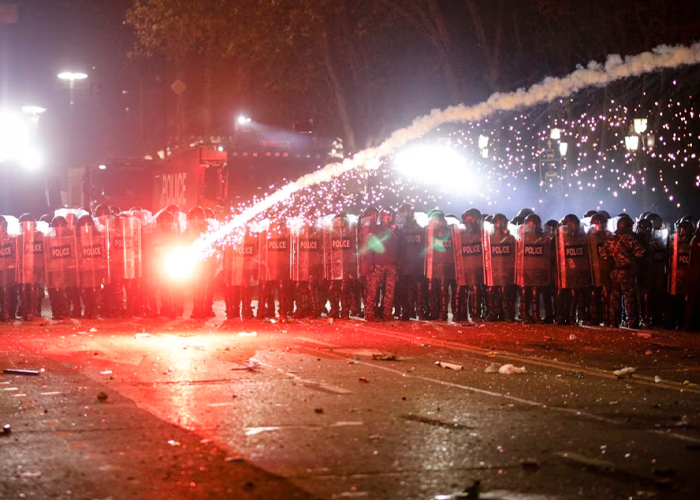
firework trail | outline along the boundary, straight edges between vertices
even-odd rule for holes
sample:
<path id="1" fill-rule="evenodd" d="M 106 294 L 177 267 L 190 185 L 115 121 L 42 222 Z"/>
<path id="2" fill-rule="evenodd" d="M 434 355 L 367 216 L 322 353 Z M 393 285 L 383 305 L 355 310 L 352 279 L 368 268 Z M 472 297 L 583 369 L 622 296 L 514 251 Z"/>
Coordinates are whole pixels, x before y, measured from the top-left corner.
<path id="1" fill-rule="evenodd" d="M 480 121 L 498 112 L 507 112 L 551 102 L 557 99 L 568 97 L 588 87 L 603 87 L 615 81 L 661 70 L 700 63 L 700 42 L 687 46 L 659 46 L 647 52 L 632 56 L 609 55 L 605 63 L 590 62 L 587 67 L 580 67 L 567 76 L 559 78 L 549 77 L 527 89 L 521 89 L 508 93 L 495 93 L 482 103 L 473 106 L 457 105 L 442 110 L 436 109 L 427 115 L 415 119 L 411 125 L 396 131 L 379 146 L 360 151 L 351 158 L 328 165 L 316 172 L 305 175 L 254 204 L 196 242 L 198 254 L 210 254 L 218 243 L 257 215 L 286 200 L 298 191 L 333 180 L 342 175 L 353 170 L 376 168 L 381 160 L 409 142 L 422 136 L 439 126 L 450 123 Z"/>

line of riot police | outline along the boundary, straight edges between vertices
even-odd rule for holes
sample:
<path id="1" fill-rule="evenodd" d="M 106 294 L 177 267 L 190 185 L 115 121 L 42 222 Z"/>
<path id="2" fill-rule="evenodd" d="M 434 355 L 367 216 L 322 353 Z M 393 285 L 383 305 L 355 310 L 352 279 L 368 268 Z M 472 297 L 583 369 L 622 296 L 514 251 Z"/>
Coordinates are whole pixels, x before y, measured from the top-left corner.
<path id="1" fill-rule="evenodd" d="M 687 217 L 669 226 L 657 214 L 643 213 L 636 222 L 624 213 L 612 218 L 605 212 L 588 211 L 581 221 L 573 214 L 543 223 L 538 215 L 525 208 L 509 221 L 504 214 L 485 215 L 472 208 L 458 217 L 435 210 L 426 214 L 414 211 L 410 204 L 403 204 L 398 211 L 368 207 L 359 217 L 343 212 L 317 220 L 268 220 L 248 225 L 236 242 L 198 262 L 188 291 L 167 277 L 162 266 L 174 248 L 184 248 L 217 225 L 211 210 L 197 207 L 184 214 L 173 204 L 154 215 L 137 207 L 125 213 L 99 205 L 92 215 L 83 210 L 61 210 L 36 222 L 26 214 L 18 219 L 8 216 L 0 218 L 0 319 L 7 321 L 20 317 L 28 321 L 41 314 L 41 303 L 47 289 L 53 317 L 184 316 L 185 298 L 193 299 L 192 317 L 202 319 L 214 316 L 213 305 L 217 289 L 224 293 L 227 317 L 244 319 L 335 318 L 364 317 L 367 321 L 410 320 L 447 320 L 450 313 L 454 322 L 519 321 L 523 322 L 641 327 L 696 328 L 700 280 L 700 240 L 694 219 Z"/>

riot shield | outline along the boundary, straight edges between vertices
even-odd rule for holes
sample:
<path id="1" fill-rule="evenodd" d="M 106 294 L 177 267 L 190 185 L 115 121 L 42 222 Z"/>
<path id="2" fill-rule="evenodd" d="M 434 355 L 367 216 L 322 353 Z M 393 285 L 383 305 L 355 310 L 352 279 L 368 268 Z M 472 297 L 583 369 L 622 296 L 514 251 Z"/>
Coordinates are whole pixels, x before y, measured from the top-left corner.
<path id="1" fill-rule="evenodd" d="M 260 280 L 259 247 L 260 234 L 250 231 L 246 231 L 245 235 L 239 241 L 227 246 L 224 258 L 224 263 L 226 286 L 241 287 L 257 286 Z"/>
<path id="2" fill-rule="evenodd" d="M 359 220 L 357 233 L 358 255 L 359 275 L 365 280 L 374 270 L 375 265 L 374 252 L 370 244 L 370 236 L 377 223 L 377 217 L 364 217 Z"/>
<path id="3" fill-rule="evenodd" d="M 557 228 L 556 239 L 556 253 L 558 282 L 559 288 L 563 289 L 580 288 L 591 286 L 592 281 L 589 245 L 588 239 L 583 227 L 579 226 L 577 230 L 571 231 L 565 226 L 561 226 Z"/>
<path id="4" fill-rule="evenodd" d="M 689 289 L 688 276 L 689 272 L 690 260 L 691 240 L 683 241 L 679 236 L 677 232 L 671 236 L 670 243 L 670 266 L 668 278 L 668 292 L 672 295 L 677 295 L 681 296 L 686 295 Z"/>
<path id="5" fill-rule="evenodd" d="M 454 259 L 453 240 L 451 226 L 455 224 L 448 224 L 448 220 L 433 217 L 428 222 L 426 233 L 426 237 L 427 243 L 425 255 L 425 275 L 428 280 L 438 279 L 444 280 L 453 278 L 454 268 Z"/>
<path id="6" fill-rule="evenodd" d="M 9 287 L 16 284 L 17 264 L 17 238 L 18 224 L 17 219 L 12 216 L 3 216 L 7 222 L 7 229 L 4 233 L 0 228 L 0 288 Z"/>
<path id="7" fill-rule="evenodd" d="M 588 255 L 589 255 L 591 274 L 591 285 L 597 287 L 609 287 L 610 283 L 610 274 L 614 265 L 613 259 L 604 259 L 604 247 L 606 242 L 613 237 L 609 229 L 602 231 L 596 231 L 592 225 L 587 232 Z"/>
<path id="8" fill-rule="evenodd" d="M 548 286 L 551 281 L 551 239 L 540 229 L 527 224 L 517 226 L 516 239 L 516 260 L 515 265 L 516 285 L 523 287 L 541 287 Z"/>
<path id="9" fill-rule="evenodd" d="M 292 231 L 292 267 L 291 272 L 292 280 L 297 281 L 310 281 L 314 273 L 314 269 L 323 264 L 323 240 L 321 232 L 316 224 L 306 223 Z"/>
<path id="10" fill-rule="evenodd" d="M 88 288 L 100 288 L 105 279 L 107 274 L 106 243 L 104 235 L 95 225 L 89 224 L 77 226 L 77 251 L 79 282 L 81 287 Z"/>
<path id="11" fill-rule="evenodd" d="M 456 279 L 459 286 L 479 285 L 484 283 L 483 254 L 482 248 L 481 234 L 480 230 L 473 231 L 469 230 L 462 224 L 451 225 L 453 243 L 453 247 L 455 263 Z"/>
<path id="12" fill-rule="evenodd" d="M 357 222 L 356 217 L 339 215 L 325 220 L 324 223 L 324 256 L 325 278 L 331 280 L 356 279 L 358 275 L 357 240 L 356 232 Z"/>
<path id="13" fill-rule="evenodd" d="M 651 235 L 649 252 L 651 257 L 649 276 L 649 282 L 651 289 L 659 291 L 666 289 L 667 279 L 668 256 L 669 230 L 664 228 L 664 229 L 653 230 Z"/>
<path id="14" fill-rule="evenodd" d="M 424 276 L 425 269 L 426 241 L 426 225 L 427 221 L 426 217 L 419 217 L 424 214 L 419 213 L 415 219 L 410 219 L 401 224 L 398 229 L 399 243 L 399 251 L 400 273 L 404 276 L 411 276 L 420 277 Z M 426 222 L 423 225 L 420 221 Z"/>
<path id="15" fill-rule="evenodd" d="M 487 286 L 509 286 L 515 284 L 515 238 L 508 232 L 501 234 L 496 234 L 494 225 L 484 221 L 482 232 L 482 244 L 484 260 L 484 281 Z"/>
<path id="16" fill-rule="evenodd" d="M 76 235 L 74 230 L 68 227 L 53 228 L 44 238 L 45 273 L 45 282 L 48 289 L 63 289 L 78 286 L 78 265 L 76 239 Z"/>
<path id="17" fill-rule="evenodd" d="M 276 222 L 270 224 L 268 228 L 260 234 L 260 279 L 264 281 L 284 281 L 290 279 L 290 271 L 291 249 L 290 232 L 287 226 L 283 223 Z"/>
<path id="18" fill-rule="evenodd" d="M 21 233 L 17 238 L 17 283 L 22 284 L 33 284 L 42 283 L 44 279 L 44 234 L 38 230 L 36 221 L 25 221 L 21 223 Z"/>
<path id="19" fill-rule="evenodd" d="M 135 217 L 127 216 L 121 216 L 114 219 L 114 230 L 109 232 L 109 237 L 108 258 L 110 266 L 110 278 L 112 282 L 117 282 L 123 279 L 134 279 L 142 277 L 141 228 L 141 220 Z"/>

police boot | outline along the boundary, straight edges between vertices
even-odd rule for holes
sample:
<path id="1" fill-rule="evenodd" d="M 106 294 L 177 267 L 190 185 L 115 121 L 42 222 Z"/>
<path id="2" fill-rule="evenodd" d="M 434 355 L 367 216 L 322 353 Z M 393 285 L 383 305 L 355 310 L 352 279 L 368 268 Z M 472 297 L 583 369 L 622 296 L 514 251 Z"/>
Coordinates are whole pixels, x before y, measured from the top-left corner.
<path id="1" fill-rule="evenodd" d="M 533 322 L 538 324 L 543 323 L 540 314 L 540 301 L 541 289 L 536 287 L 532 287 L 532 293 L 531 297 L 532 301 L 532 318 Z"/>
<path id="2" fill-rule="evenodd" d="M 29 284 L 24 284 L 26 285 L 22 285 L 22 316 L 25 321 L 30 321 L 34 320 L 36 307 L 35 301 L 36 299 L 36 294 L 33 286 Z"/>
<path id="3" fill-rule="evenodd" d="M 519 309 L 520 319 L 523 324 L 531 324 L 532 322 L 529 311 L 529 292 L 531 292 L 530 287 L 521 287 L 519 295 L 520 302 L 519 303 Z"/>
<path id="4" fill-rule="evenodd" d="M 0 290 L 0 321 L 4 322 L 8 322 L 10 318 L 9 315 L 9 295 L 6 288 L 2 287 Z"/>

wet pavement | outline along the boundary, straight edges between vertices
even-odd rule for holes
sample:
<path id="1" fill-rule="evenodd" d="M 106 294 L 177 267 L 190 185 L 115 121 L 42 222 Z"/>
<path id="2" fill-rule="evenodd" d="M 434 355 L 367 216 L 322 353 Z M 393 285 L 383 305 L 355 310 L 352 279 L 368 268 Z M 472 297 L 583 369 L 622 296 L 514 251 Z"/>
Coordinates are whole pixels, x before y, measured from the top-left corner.
<path id="1" fill-rule="evenodd" d="M 68 321 L 57 324 L 48 320 L 0 325 L 0 368 L 39 370 L 39 375 L 0 374 L 0 423 L 11 425 L 11 431 L 0 436 L 0 498 L 120 499 L 125 498 L 431 499 L 467 489 L 479 480 L 482 498 L 700 498 L 700 336 L 678 332 L 508 324 L 473 326 L 443 323 L 306 320 L 284 323 L 227 321 L 221 316 L 208 321 L 151 319 Z M 630 367 L 636 371 L 617 375 L 613 372 Z"/>

